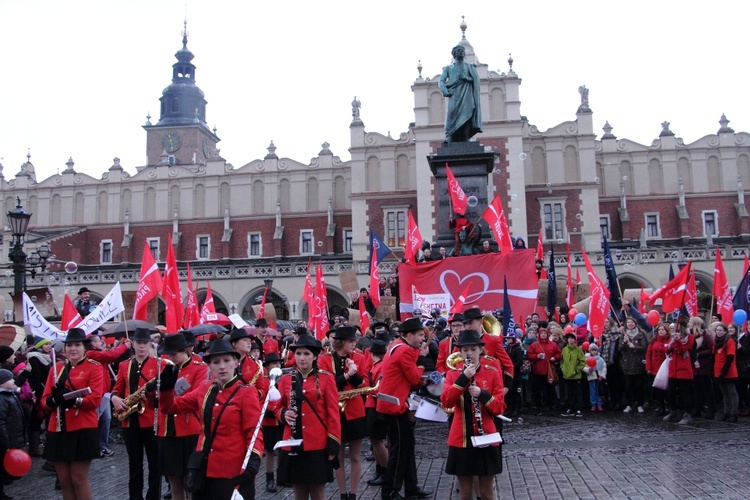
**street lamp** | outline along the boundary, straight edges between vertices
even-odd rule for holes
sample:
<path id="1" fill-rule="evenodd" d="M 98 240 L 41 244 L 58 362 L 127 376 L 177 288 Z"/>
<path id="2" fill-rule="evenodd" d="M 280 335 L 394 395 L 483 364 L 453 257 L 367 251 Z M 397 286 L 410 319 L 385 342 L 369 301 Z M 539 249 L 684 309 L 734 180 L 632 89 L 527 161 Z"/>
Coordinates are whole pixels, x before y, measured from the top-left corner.
<path id="1" fill-rule="evenodd" d="M 17 207 L 6 214 L 8 223 L 12 233 L 12 248 L 9 254 L 9 257 L 13 264 L 12 268 L 14 275 L 14 295 L 19 294 L 25 290 L 25 276 L 27 272 L 33 277 L 35 277 L 38 266 L 43 272 L 46 267 L 46 262 L 51 254 L 51 248 L 45 243 L 39 247 L 37 251 L 33 252 L 27 256 L 23 250 L 26 233 L 32 214 L 25 211 L 22 206 L 19 197 L 17 197 Z"/>

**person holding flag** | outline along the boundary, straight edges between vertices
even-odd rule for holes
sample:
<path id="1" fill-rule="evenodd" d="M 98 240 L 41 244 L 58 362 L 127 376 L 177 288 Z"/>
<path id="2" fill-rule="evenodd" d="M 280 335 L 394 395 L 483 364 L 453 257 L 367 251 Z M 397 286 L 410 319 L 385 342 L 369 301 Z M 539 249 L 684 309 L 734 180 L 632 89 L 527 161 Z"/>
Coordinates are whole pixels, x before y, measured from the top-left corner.
<path id="1" fill-rule="evenodd" d="M 446 173 L 448 185 L 449 197 L 451 204 L 451 212 L 449 220 L 449 227 L 454 230 L 454 247 L 452 255 L 458 256 L 460 250 L 461 242 L 459 238 L 459 233 L 464 229 L 470 229 L 471 223 L 466 216 L 468 208 L 468 198 L 453 174 L 446 162 Z"/>

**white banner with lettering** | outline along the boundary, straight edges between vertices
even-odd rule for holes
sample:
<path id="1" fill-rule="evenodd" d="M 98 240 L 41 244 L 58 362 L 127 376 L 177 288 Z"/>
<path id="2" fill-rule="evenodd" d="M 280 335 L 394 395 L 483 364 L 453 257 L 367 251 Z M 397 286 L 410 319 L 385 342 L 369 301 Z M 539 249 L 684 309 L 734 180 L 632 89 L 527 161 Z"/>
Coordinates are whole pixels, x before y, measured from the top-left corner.
<path id="1" fill-rule="evenodd" d="M 67 332 L 58 329 L 49 323 L 40 313 L 29 296 L 24 291 L 23 297 L 24 325 L 28 326 L 33 334 L 49 340 L 62 339 L 66 338 Z"/>
<path id="2" fill-rule="evenodd" d="M 81 328 L 88 334 L 96 330 L 107 321 L 125 310 L 119 280 L 113 288 L 103 299 L 89 315 L 84 318 L 82 322 L 77 325 L 77 328 Z"/>

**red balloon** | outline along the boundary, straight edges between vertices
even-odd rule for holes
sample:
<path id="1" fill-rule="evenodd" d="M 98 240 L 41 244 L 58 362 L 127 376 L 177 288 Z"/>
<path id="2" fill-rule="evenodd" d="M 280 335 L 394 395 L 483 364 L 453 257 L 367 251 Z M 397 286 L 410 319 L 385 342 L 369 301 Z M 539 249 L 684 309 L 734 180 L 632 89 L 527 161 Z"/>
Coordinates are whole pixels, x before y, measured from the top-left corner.
<path id="1" fill-rule="evenodd" d="M 654 327 L 661 321 L 661 317 L 658 311 L 654 310 L 650 310 L 647 315 L 647 322 L 653 327 Z"/>
<path id="2" fill-rule="evenodd" d="M 578 313 L 578 312 L 575 308 L 571 308 L 568 312 L 568 317 L 571 321 Z"/>
<path id="3" fill-rule="evenodd" d="M 587 364 L 589 368 L 595 368 L 597 361 L 596 359 L 592 357 L 588 357 L 586 360 L 586 364 Z"/>
<path id="4" fill-rule="evenodd" d="M 581 346 L 584 351 L 588 352 L 590 345 L 588 341 L 585 341 Z"/>
<path id="5" fill-rule="evenodd" d="M 28 453 L 20 449 L 10 449 L 6 451 L 3 460 L 3 465 L 8 474 L 15 477 L 21 477 L 28 473 L 32 465 L 31 459 Z"/>
<path id="6" fill-rule="evenodd" d="M 569 324 L 564 328 L 564 332 L 567 334 L 568 333 L 574 333 L 575 331 L 574 327 L 573 326 Z"/>

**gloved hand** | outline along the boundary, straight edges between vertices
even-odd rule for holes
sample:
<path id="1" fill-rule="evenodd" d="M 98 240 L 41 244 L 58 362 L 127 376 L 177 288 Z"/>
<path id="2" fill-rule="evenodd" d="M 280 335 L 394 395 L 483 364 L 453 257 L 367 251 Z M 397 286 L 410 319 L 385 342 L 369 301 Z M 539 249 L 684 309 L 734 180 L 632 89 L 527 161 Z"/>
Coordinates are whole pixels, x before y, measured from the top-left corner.
<path id="1" fill-rule="evenodd" d="M 248 462 L 246 469 L 240 474 L 232 478 L 232 482 L 242 488 L 248 484 L 254 482 L 261 463 L 261 457 L 255 453 L 252 453 Z"/>
<path id="2" fill-rule="evenodd" d="M 72 408 L 75 404 L 75 398 L 70 399 L 66 400 L 64 397 L 65 392 L 59 392 L 52 395 L 47 398 L 46 403 L 48 407 L 53 408 L 59 407 L 64 408 Z"/>
<path id="3" fill-rule="evenodd" d="M 174 365 L 167 365 L 163 370 L 161 374 L 160 387 L 160 391 L 169 391 L 174 389 L 176 382 L 178 378 L 178 367 Z"/>

